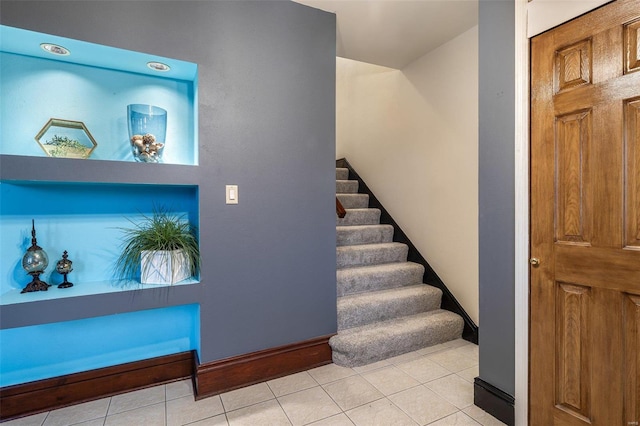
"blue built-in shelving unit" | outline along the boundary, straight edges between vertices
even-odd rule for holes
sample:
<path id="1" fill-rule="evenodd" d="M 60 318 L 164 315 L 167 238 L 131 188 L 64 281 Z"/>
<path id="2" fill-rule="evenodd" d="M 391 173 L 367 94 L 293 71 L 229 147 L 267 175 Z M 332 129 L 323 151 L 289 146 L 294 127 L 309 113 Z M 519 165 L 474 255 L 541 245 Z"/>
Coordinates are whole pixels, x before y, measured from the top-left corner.
<path id="1" fill-rule="evenodd" d="M 130 227 L 160 206 L 184 217 L 195 225 L 199 225 L 199 208 L 197 100 L 197 64 L 5 26 L 0 26 L 0 236 L 0 387 L 199 348 L 199 298 L 201 277 L 193 277 L 174 286 L 141 285 L 138 281 L 115 281 L 114 263 L 119 254 L 123 227 Z M 130 147 L 127 126 L 127 104 L 152 104 L 167 110 L 167 138 L 162 164 L 135 163 Z M 50 158 L 34 138 L 51 118 L 82 122 L 98 144 L 88 159 Z M 49 254 L 49 266 L 41 278 L 53 285 L 47 292 L 19 294 L 30 279 L 21 267 L 22 256 L 31 243 L 31 219 L 36 223 L 38 243 Z M 68 278 L 75 285 L 67 290 L 55 287 L 63 278 L 53 270 L 65 249 L 75 268 Z M 72 53 L 66 56 L 54 56 L 39 47 L 42 42 L 62 45 Z M 170 71 L 158 72 L 146 66 L 152 60 L 170 65 Z"/>

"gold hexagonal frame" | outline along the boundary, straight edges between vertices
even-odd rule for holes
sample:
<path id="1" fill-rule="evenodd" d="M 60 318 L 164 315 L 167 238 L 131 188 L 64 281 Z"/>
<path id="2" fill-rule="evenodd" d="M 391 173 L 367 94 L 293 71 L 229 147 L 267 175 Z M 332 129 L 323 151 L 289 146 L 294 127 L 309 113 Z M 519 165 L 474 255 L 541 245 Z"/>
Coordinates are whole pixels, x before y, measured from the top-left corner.
<path id="1" fill-rule="evenodd" d="M 49 157 L 70 158 L 87 159 L 97 146 L 97 143 L 83 122 L 61 119 L 51 118 L 34 138 Z"/>

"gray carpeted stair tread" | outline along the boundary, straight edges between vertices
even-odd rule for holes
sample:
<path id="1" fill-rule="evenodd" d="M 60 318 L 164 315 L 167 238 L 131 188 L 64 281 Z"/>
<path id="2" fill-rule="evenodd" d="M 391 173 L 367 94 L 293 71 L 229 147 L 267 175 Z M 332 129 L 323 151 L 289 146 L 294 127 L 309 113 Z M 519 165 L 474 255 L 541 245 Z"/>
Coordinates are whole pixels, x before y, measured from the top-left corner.
<path id="1" fill-rule="evenodd" d="M 414 315 L 407 316 L 387 321 L 343 330 L 328 341 L 332 349 L 334 363 L 341 366 L 352 367 L 364 365 L 409 352 L 459 338 L 464 325 L 461 317 L 454 313 L 440 309 Z"/>
<path id="2" fill-rule="evenodd" d="M 347 168 L 336 168 L 336 180 L 347 180 L 349 177 L 349 169 Z"/>
<path id="3" fill-rule="evenodd" d="M 358 191 L 358 181 L 354 180 L 336 180 L 336 193 L 340 194 L 343 193 L 357 193 Z"/>
<path id="4" fill-rule="evenodd" d="M 380 220 L 381 212 L 379 209 L 372 208 L 352 209 L 346 209 L 346 214 L 344 218 L 337 218 L 337 226 L 343 226 L 366 225 L 379 224 Z"/>
<path id="5" fill-rule="evenodd" d="M 359 225 L 355 226 L 336 226 L 337 239 L 336 242 L 337 246 L 355 245 L 392 242 L 394 230 L 393 226 L 389 225 Z"/>
<path id="6" fill-rule="evenodd" d="M 353 267 L 386 263 L 403 262 L 407 262 L 408 248 L 407 244 L 392 242 L 390 243 L 368 244 L 360 245 L 342 246 L 336 248 L 337 262 L 337 268 Z"/>
<path id="7" fill-rule="evenodd" d="M 385 321 L 404 316 L 417 314 L 439 308 L 441 303 L 442 291 L 435 287 L 423 284 L 416 285 L 345 296 L 338 298 L 337 307 L 338 331 L 373 323 Z"/>
<path id="8" fill-rule="evenodd" d="M 464 321 L 459 315 L 441 309 L 442 290 L 422 283 L 425 270 L 422 265 L 407 261 L 408 245 L 392 242 L 394 231 L 392 225 L 380 225 L 381 210 L 367 208 L 369 204 L 369 195 L 358 193 L 358 181 L 348 181 L 349 169 L 336 167 L 336 195 L 346 210 L 346 217 L 337 219 L 336 233 L 338 333 L 330 339 L 334 363 L 351 367 L 363 365 L 461 337 Z"/>
<path id="9" fill-rule="evenodd" d="M 390 288 L 394 288 L 422 283 L 424 273 L 425 269 L 422 265 L 411 262 L 403 262 L 401 263 L 396 263 L 347 268 L 337 270 L 337 296 L 342 296 L 370 291 L 376 291 Z"/>
<path id="10" fill-rule="evenodd" d="M 335 194 L 340 201 L 342 205 L 346 209 L 367 208 L 369 203 L 369 196 L 366 194 Z"/>

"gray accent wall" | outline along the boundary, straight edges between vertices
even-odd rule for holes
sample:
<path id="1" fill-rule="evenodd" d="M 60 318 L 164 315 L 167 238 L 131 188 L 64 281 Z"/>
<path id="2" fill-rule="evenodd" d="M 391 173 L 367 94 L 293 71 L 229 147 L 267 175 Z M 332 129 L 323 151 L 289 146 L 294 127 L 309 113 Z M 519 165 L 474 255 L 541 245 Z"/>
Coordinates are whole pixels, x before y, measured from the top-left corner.
<path id="1" fill-rule="evenodd" d="M 200 303 L 201 363 L 336 333 L 335 220 L 335 15 L 294 3 L 279 1 L 1 1 L 1 24 L 193 62 L 199 65 L 199 165 L 197 169 L 200 204 L 200 231 L 202 258 L 201 284 L 135 294 L 128 292 L 83 297 L 81 301 L 69 298 L 2 308 L 2 327 L 32 325 L 47 320 L 60 321 L 186 303 Z M 225 184 L 239 185 L 239 205 L 225 205 Z M 78 167 L 92 167 L 92 161 L 80 162 Z M 172 177 L 163 176 L 161 181 L 172 182 Z M 175 176 L 175 182 L 182 182 L 182 176 Z"/>
<path id="2" fill-rule="evenodd" d="M 514 252 L 515 224 L 514 213 L 515 195 L 514 191 L 515 79 L 515 43 L 515 5 L 513 1 L 479 0 L 479 314 L 481 326 L 479 335 L 480 379 L 513 396 L 515 392 L 515 311 Z"/>

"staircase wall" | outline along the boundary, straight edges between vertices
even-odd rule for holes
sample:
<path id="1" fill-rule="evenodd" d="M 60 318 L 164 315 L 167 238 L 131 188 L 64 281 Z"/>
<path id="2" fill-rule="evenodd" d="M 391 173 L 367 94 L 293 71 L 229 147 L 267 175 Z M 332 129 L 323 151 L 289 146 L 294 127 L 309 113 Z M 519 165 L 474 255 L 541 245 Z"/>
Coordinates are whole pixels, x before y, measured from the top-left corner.
<path id="1" fill-rule="evenodd" d="M 400 70 L 396 70 L 341 58 L 337 59 L 337 158 L 346 158 L 375 194 L 440 277 L 473 320 L 478 324 L 478 78 L 477 74 L 478 52 L 478 33 L 476 26 Z"/>

